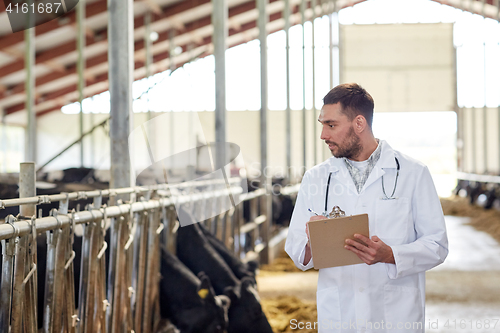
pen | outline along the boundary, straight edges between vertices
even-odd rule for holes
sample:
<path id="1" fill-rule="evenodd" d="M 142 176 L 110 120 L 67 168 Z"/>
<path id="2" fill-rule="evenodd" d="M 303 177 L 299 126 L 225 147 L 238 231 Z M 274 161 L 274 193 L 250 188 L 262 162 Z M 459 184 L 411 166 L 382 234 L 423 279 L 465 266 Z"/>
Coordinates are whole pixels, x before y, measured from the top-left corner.
<path id="1" fill-rule="evenodd" d="M 312 210 L 313 209 L 308 208 L 308 211 L 318 216 L 322 216 L 321 215 Z"/>

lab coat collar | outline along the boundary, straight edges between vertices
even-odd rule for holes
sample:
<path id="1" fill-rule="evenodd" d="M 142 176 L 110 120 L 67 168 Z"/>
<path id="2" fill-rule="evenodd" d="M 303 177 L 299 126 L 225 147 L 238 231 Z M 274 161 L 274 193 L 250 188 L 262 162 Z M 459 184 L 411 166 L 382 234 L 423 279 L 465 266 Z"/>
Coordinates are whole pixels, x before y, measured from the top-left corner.
<path id="1" fill-rule="evenodd" d="M 381 149 L 381 153 L 380 157 L 378 161 L 375 165 L 361 191 L 361 193 L 373 183 L 385 174 L 385 169 L 397 169 L 397 164 L 395 158 L 395 152 L 386 141 L 380 140 Z"/>
<path id="2" fill-rule="evenodd" d="M 335 182 L 343 184 L 349 191 L 357 194 L 356 188 L 349 172 L 342 158 L 337 158 L 333 157 L 331 158 L 330 171 L 332 176 L 335 180 Z"/>
<path id="3" fill-rule="evenodd" d="M 378 167 L 383 169 L 386 168 L 397 168 L 395 157 L 396 156 L 395 152 L 389 144 L 384 140 L 380 140 L 381 150 L 381 154 L 379 160 L 374 167 Z"/>
<path id="4" fill-rule="evenodd" d="M 381 154 L 379 159 L 369 176 L 361 191 L 361 193 L 370 185 L 373 183 L 385 173 L 384 169 L 393 168 L 398 168 L 395 159 L 395 152 L 385 140 L 380 140 L 381 150 Z M 342 158 L 331 157 L 330 160 L 330 171 L 335 179 L 348 188 L 348 190 L 357 194 L 356 188 L 348 170 Z"/>

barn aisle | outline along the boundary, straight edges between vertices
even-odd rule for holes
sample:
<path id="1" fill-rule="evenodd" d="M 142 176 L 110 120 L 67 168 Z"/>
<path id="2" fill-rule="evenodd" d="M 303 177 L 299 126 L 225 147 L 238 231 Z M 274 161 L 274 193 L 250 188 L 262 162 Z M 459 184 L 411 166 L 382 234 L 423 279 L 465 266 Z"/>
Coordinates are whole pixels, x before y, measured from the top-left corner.
<path id="1" fill-rule="evenodd" d="M 445 263 L 427 272 L 427 282 L 426 331 L 439 333 L 452 332 L 470 332 L 479 333 L 500 330 L 500 278 L 500 244 L 488 233 L 480 231 L 469 225 L 472 219 L 468 217 L 446 216 L 450 253 Z"/>

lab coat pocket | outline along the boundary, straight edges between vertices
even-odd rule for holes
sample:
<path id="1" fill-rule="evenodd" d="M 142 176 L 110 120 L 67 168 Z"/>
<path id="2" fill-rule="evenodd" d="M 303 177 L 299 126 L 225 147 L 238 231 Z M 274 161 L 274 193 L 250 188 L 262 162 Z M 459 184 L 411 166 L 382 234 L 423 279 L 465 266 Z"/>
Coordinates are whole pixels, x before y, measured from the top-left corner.
<path id="1" fill-rule="evenodd" d="M 374 235 L 376 235 L 383 241 L 389 245 L 398 245 L 406 242 L 408 235 L 408 230 L 411 220 L 411 207 L 409 198 L 403 197 L 392 200 L 377 200 L 376 209 L 376 216 L 375 231 Z"/>
<path id="2" fill-rule="evenodd" d="M 384 307 L 387 330 L 394 332 L 417 333 L 423 332 L 424 319 L 422 301 L 421 303 L 420 291 L 418 288 L 403 286 L 386 285 L 384 288 Z"/>
<path id="3" fill-rule="evenodd" d="M 337 328 L 339 323 L 341 319 L 340 314 L 340 309 L 339 292 L 337 287 L 329 287 L 331 288 L 322 289 L 317 291 L 317 302 L 318 322 L 322 332 L 331 332 L 332 329 Z"/>

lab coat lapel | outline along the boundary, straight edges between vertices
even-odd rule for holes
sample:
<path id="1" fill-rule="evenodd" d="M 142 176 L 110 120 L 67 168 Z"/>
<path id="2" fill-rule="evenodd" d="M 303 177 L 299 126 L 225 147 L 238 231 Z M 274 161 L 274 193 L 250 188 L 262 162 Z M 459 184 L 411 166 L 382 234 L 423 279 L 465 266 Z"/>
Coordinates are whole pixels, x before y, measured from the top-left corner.
<path id="1" fill-rule="evenodd" d="M 362 192 L 381 177 L 385 174 L 384 169 L 391 168 L 396 168 L 397 166 L 395 160 L 395 153 L 393 149 L 383 140 L 380 141 L 381 147 L 381 153 L 380 157 L 378 161 L 371 172 L 363 188 Z"/>
<path id="2" fill-rule="evenodd" d="M 337 184 L 339 183 L 350 192 L 357 194 L 357 191 L 353 180 L 347 168 L 343 159 L 339 158 L 335 158 L 333 165 L 331 169 L 333 173 L 332 172 L 333 179 Z M 330 185 L 335 187 L 335 184 Z"/>

